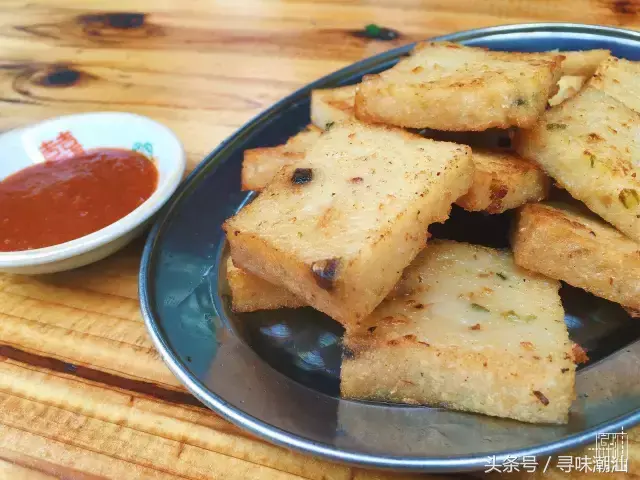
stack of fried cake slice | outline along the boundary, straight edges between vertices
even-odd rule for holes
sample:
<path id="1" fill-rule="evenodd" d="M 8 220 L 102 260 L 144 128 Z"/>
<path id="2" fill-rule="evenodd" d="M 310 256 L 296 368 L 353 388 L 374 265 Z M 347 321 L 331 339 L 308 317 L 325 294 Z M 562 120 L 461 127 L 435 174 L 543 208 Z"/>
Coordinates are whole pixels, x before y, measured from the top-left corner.
<path id="1" fill-rule="evenodd" d="M 224 223 L 231 255 L 226 268 L 235 312 L 308 306 L 322 311 L 345 327 L 340 393 L 347 398 L 429 405 L 541 423 L 566 423 L 575 393 L 575 364 L 585 356 L 569 339 L 559 294 L 560 280 L 620 304 L 632 311 L 640 310 L 640 139 L 640 92 L 633 82 L 639 64 L 614 58 L 608 51 L 525 53 L 496 52 L 444 42 L 426 42 L 385 72 L 364 77 L 360 84 L 312 91 L 310 125 L 284 144 L 245 151 L 241 188 L 258 192 L 257 198 Z M 446 240 L 429 240 L 428 225 L 447 220 L 453 203 L 473 213 L 496 214 L 513 211 L 512 252 Z M 546 202 L 552 181 L 582 206 Z"/>

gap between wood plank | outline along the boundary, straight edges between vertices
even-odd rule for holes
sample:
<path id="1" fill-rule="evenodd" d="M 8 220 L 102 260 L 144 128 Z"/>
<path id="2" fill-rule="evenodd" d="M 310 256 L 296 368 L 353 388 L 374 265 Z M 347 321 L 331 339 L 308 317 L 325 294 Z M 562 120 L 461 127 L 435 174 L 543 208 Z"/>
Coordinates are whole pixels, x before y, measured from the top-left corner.
<path id="1" fill-rule="evenodd" d="M 0 362 L 5 357 L 22 363 L 31 365 L 48 370 L 63 373 L 99 383 L 139 393 L 170 403 L 205 408 L 198 400 L 189 393 L 176 391 L 165 388 L 151 382 L 136 380 L 115 375 L 83 366 L 70 363 L 50 357 L 43 356 L 21 350 L 5 344 L 0 344 Z"/>

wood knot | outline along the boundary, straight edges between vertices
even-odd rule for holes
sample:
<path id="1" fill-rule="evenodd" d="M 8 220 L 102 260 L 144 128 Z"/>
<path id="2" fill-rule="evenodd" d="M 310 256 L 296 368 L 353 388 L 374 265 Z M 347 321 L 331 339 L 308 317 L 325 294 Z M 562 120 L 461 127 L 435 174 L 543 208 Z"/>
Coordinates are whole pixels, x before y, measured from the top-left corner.
<path id="1" fill-rule="evenodd" d="M 58 65 L 54 65 L 41 74 L 34 79 L 34 83 L 46 87 L 68 87 L 77 84 L 83 76 L 82 72 L 79 71 L 68 66 Z"/>
<path id="2" fill-rule="evenodd" d="M 51 64 L 36 63 L 32 64 L 17 64 L 5 69 L 13 78 L 12 83 L 12 87 L 15 92 L 24 98 L 16 99 L 17 102 L 23 102 L 29 100 L 42 100 L 44 93 L 41 87 L 49 89 L 66 88 L 83 84 L 85 82 L 97 79 L 98 77 L 83 71 L 72 65 L 64 64 Z"/>
<path id="3" fill-rule="evenodd" d="M 75 18 L 76 24 L 80 26 L 85 36 L 93 38 L 93 41 L 111 43 L 126 40 L 157 37 L 161 37 L 164 33 L 161 27 L 150 22 L 147 14 L 143 13 L 114 12 L 112 13 L 102 13 L 81 15 Z"/>
<path id="4" fill-rule="evenodd" d="M 640 3 L 634 0 L 618 0 L 612 2 L 611 7 L 612 12 L 619 15 L 636 15 L 640 10 Z"/>
<path id="5" fill-rule="evenodd" d="M 88 14 L 77 17 L 78 23 L 88 26 L 102 27 L 106 27 L 125 30 L 128 29 L 139 29 L 145 25 L 147 14 L 143 13 L 119 12 L 114 12 L 110 13 Z"/>
<path id="6" fill-rule="evenodd" d="M 352 35 L 359 38 L 364 38 L 377 40 L 384 41 L 392 41 L 397 39 L 401 37 L 401 34 L 396 30 L 384 27 L 379 26 L 375 24 L 369 24 L 361 30 L 351 32 Z"/>

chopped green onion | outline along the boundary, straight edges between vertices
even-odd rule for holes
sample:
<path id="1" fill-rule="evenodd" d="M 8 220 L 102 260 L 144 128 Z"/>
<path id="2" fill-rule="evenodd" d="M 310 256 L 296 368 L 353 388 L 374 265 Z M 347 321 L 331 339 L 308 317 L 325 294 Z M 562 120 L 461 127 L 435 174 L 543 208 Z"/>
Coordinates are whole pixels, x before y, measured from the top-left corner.
<path id="1" fill-rule="evenodd" d="M 519 321 L 520 319 L 519 315 L 518 315 L 514 312 L 516 311 L 510 310 L 502 313 L 501 316 L 510 321 Z"/>
<path id="2" fill-rule="evenodd" d="M 489 312 L 490 310 L 483 306 L 476 303 L 471 303 L 471 306 L 473 310 L 485 312 Z"/>
<path id="3" fill-rule="evenodd" d="M 619 200 L 621 201 L 625 208 L 630 209 L 637 207 L 640 203 L 640 197 L 638 193 L 635 189 L 623 189 L 619 195 Z"/>
<path id="4" fill-rule="evenodd" d="M 537 315 L 530 315 L 522 316 L 518 314 L 513 310 L 508 311 L 504 312 L 500 315 L 507 320 L 514 322 L 518 322 L 523 321 L 528 323 L 529 322 L 537 319 Z"/>

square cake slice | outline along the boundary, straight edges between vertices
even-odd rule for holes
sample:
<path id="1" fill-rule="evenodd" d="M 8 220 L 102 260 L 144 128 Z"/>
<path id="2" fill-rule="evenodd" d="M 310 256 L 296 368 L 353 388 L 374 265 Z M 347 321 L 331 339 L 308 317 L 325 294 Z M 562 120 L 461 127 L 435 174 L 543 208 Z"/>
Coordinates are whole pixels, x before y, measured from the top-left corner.
<path id="1" fill-rule="evenodd" d="M 509 252 L 452 241 L 433 241 L 405 271 L 393 298 L 386 299 L 363 323 L 359 329 L 347 331 L 343 340 L 345 348 L 341 373 L 341 393 L 346 398 L 429 405 L 538 423 L 567 423 L 570 406 L 574 398 L 575 364 L 559 295 L 560 283 L 516 266 Z"/>
<path id="2" fill-rule="evenodd" d="M 494 214 L 518 207 L 528 202 L 539 201 L 546 198 L 550 187 L 549 178 L 537 164 L 530 162 L 507 150 L 482 150 L 474 148 L 472 156 L 475 168 L 473 183 L 468 192 L 454 203 L 469 211 L 483 211 Z M 279 147 L 260 148 L 245 152 L 242 174 L 242 190 L 261 191 L 268 185 L 283 166 L 303 163 L 307 152 L 290 154 L 285 151 L 287 144 Z M 313 146 L 313 142 L 309 141 L 308 149 Z M 249 161 L 251 165 L 244 165 Z"/>
<path id="3" fill-rule="evenodd" d="M 520 209 L 512 241 L 515 260 L 518 265 L 564 282 L 630 308 L 640 310 L 640 243 L 632 240 L 598 218 L 576 210 L 566 205 L 529 204 Z"/>
<path id="4" fill-rule="evenodd" d="M 584 203 L 592 211 L 633 239 L 640 242 L 640 115 L 619 101 L 588 85 L 574 97 L 547 111 L 532 129 L 519 131 L 514 139 L 515 149 L 524 157 L 538 163 L 556 182 L 576 199 Z"/>
<path id="5" fill-rule="evenodd" d="M 444 221 L 448 217 L 452 203 L 469 190 L 474 170 L 469 146 L 433 141 L 399 129 L 355 123 L 336 126 L 324 134 L 308 152 L 303 163 L 284 168 L 259 196 L 223 225 L 229 242 L 234 263 L 239 267 L 274 284 L 283 286 L 316 308 L 348 327 L 356 325 L 372 312 L 398 281 L 403 270 L 426 245 L 427 229 L 431 223 Z"/>
<path id="6" fill-rule="evenodd" d="M 550 96 L 555 93 L 556 85 L 561 73 L 562 55 L 550 53 L 517 53 L 490 51 L 482 48 L 466 47 L 459 44 L 443 42 L 426 42 L 418 45 L 409 57 L 401 60 L 392 68 L 379 74 L 365 76 L 357 91 L 355 103 L 356 118 L 366 122 L 382 123 L 404 127 L 459 131 L 480 131 L 490 128 L 527 127 L 533 125 L 546 106 Z"/>

